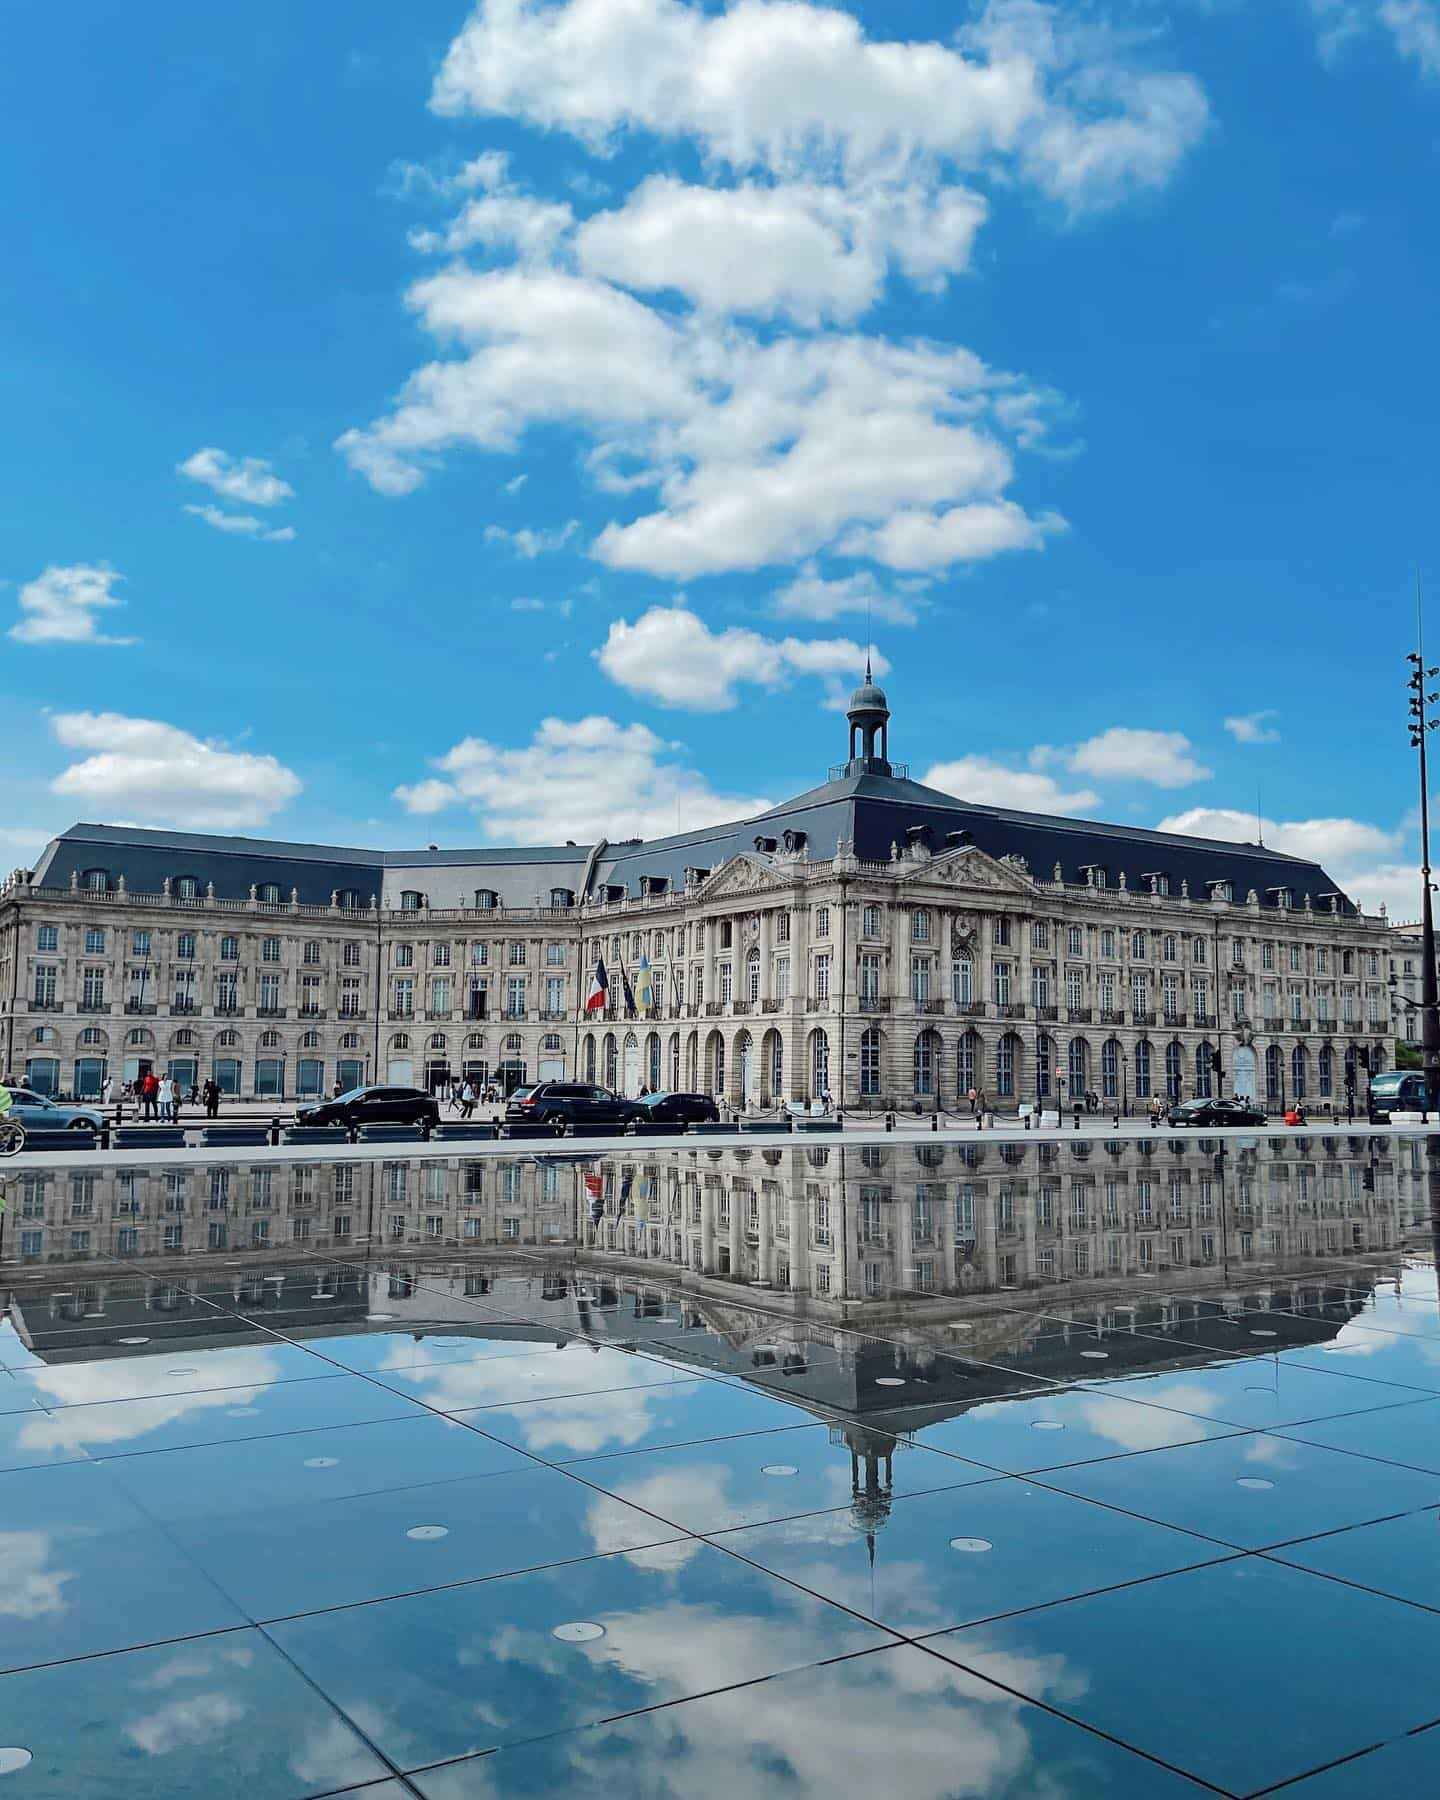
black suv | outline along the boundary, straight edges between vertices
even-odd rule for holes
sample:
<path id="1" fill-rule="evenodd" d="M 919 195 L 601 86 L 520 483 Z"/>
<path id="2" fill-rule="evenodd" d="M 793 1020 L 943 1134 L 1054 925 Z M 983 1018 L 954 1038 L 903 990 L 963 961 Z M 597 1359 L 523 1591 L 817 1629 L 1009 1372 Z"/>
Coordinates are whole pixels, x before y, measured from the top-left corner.
<path id="1" fill-rule="evenodd" d="M 600 1086 L 590 1084 L 552 1081 L 517 1088 L 510 1095 L 505 1114 L 507 1121 L 552 1124 L 614 1124 L 622 1127 L 638 1114 L 636 1103 Z"/>
<path id="2" fill-rule="evenodd" d="M 377 1124 L 439 1124 L 439 1105 L 429 1092 L 409 1087 L 375 1085 L 353 1089 L 338 1096 L 296 1110 L 296 1125 L 303 1127 L 337 1126 L 354 1127 Z"/>
<path id="3" fill-rule="evenodd" d="M 683 1092 L 659 1092 L 641 1096 L 635 1104 L 637 1119 L 680 1124 L 718 1121 L 720 1116 L 718 1107 L 714 1099 L 704 1094 Z"/>

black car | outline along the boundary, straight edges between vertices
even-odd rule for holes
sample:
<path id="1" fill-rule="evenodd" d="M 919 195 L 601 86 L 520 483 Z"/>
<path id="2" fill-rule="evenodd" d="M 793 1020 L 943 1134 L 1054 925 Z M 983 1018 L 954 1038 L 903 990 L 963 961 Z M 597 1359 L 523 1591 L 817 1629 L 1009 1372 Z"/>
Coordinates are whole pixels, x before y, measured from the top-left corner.
<path id="1" fill-rule="evenodd" d="M 336 1126 L 354 1127 L 377 1124 L 439 1124 L 439 1105 L 429 1092 L 409 1087 L 373 1085 L 354 1089 L 335 1097 L 296 1110 L 296 1124 L 303 1127 Z"/>
<path id="2" fill-rule="evenodd" d="M 1252 1103 L 1238 1099 L 1195 1099 L 1172 1106 L 1168 1114 L 1168 1121 L 1171 1126 L 1184 1127 L 1211 1127 L 1218 1126 L 1261 1127 L 1267 1123 L 1267 1115 Z"/>
<path id="3" fill-rule="evenodd" d="M 720 1116 L 717 1104 L 710 1096 L 698 1093 L 670 1092 L 657 1092 L 641 1096 L 635 1103 L 637 1118 L 649 1121 L 682 1124 L 718 1121 Z"/>
<path id="4" fill-rule="evenodd" d="M 1375 1075 L 1369 1083 L 1368 1116 L 1371 1123 L 1387 1123 L 1394 1112 L 1422 1112 L 1426 1110 L 1426 1084 L 1423 1072 L 1411 1071 L 1393 1071 Z"/>
<path id="5" fill-rule="evenodd" d="M 509 1097 L 505 1115 L 507 1121 L 552 1124 L 613 1124 L 622 1129 L 637 1113 L 637 1103 L 600 1086 L 584 1083 L 550 1081 L 516 1088 Z"/>

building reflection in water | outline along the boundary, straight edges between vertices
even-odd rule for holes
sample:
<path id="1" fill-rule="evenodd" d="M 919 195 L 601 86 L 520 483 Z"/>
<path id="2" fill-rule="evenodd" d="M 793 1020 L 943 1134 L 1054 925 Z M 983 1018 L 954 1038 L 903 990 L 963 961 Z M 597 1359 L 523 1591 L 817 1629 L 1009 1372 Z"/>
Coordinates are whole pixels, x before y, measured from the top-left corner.
<path id="1" fill-rule="evenodd" d="M 811 1410 L 850 1459 L 853 1523 L 872 1540 L 888 1518 L 896 1448 L 974 1406 L 1036 1391 L 1036 1377 L 1062 1383 L 1233 1358 L 1241 1315 L 1276 1308 L 1266 1352 L 1327 1339 L 1432 1246 L 1431 1162 L 1420 1139 L 1291 1134 L 1254 1138 L 700 1148 L 616 1156 L 398 1156 L 384 1160 L 41 1170 L 11 1178 L 1 1283 L 16 1332 L 49 1365 L 144 1353 L 185 1339 L 199 1347 L 243 1341 L 236 1315 L 301 1341 L 383 1328 L 418 1347 L 437 1334 L 651 1350 L 699 1372 L 734 1375 Z"/>

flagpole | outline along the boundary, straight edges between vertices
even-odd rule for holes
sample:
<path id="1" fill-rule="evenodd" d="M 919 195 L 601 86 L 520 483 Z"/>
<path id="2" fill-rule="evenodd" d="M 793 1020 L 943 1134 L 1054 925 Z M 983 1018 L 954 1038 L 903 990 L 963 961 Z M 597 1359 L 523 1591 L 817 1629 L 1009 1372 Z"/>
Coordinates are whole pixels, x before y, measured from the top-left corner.
<path id="1" fill-rule="evenodd" d="M 579 990 L 579 984 L 583 976 L 585 943 L 583 937 L 579 946 L 580 956 L 577 968 L 577 991 L 572 1064 L 570 1079 L 576 1083 L 580 1078 L 579 1043 L 579 1029 L 581 1010 L 583 1006 L 583 997 Z"/>

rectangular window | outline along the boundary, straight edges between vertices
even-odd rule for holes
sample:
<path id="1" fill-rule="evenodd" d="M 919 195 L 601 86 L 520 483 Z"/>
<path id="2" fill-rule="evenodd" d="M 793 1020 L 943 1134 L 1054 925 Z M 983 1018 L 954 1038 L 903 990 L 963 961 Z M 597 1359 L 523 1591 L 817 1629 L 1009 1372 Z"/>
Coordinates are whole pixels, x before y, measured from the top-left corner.
<path id="1" fill-rule="evenodd" d="M 281 954 L 281 944 L 279 939 L 275 937 L 267 937 L 262 940 L 262 962 L 279 962 Z"/>
<path id="2" fill-rule="evenodd" d="M 911 957 L 911 1000 L 918 1005 L 928 1004 L 931 997 L 931 982 L 932 962 L 929 957 Z"/>
<path id="3" fill-rule="evenodd" d="M 82 974 L 82 1005 L 87 1008 L 97 1009 L 105 1006 L 105 970 L 96 968 L 86 968 Z"/>
<path id="4" fill-rule="evenodd" d="M 1111 972 L 1105 971 L 1100 974 L 1098 983 L 1099 993 L 1099 1002 L 1102 1012 L 1111 1012 L 1115 1011 L 1116 995 L 1116 976 Z"/>
<path id="5" fill-rule="evenodd" d="M 36 1006 L 48 1008 L 56 1005 L 58 967 L 54 965 L 36 965 L 33 972 L 34 980 L 33 997 Z"/>
<path id="6" fill-rule="evenodd" d="M 488 965 L 489 959 L 489 946 L 487 942 L 471 942 L 471 967 L 484 967 Z"/>
<path id="7" fill-rule="evenodd" d="M 952 963 L 952 999 L 959 1004 L 969 1004 L 973 997 L 973 964 L 969 958 L 957 958 Z"/>
<path id="8" fill-rule="evenodd" d="M 414 983 L 413 977 L 396 977 L 393 984 L 393 994 L 392 1013 L 398 1017 L 413 1017 Z"/>
<path id="9" fill-rule="evenodd" d="M 862 1004 L 872 1004 L 879 998 L 880 984 L 880 957 L 872 952 L 861 955 L 859 967 L 860 990 L 859 997 Z"/>
<path id="10" fill-rule="evenodd" d="M 37 950 L 41 952 L 55 952 L 58 948 L 58 928 L 54 925 L 40 925 L 37 932 Z"/>
<path id="11" fill-rule="evenodd" d="M 822 1004 L 828 1002 L 830 995 L 830 981 L 831 959 L 828 953 L 816 954 L 814 961 L 815 985 L 816 1001 Z"/>
<path id="12" fill-rule="evenodd" d="M 342 985 L 339 1010 L 342 1017 L 358 1017 L 361 1010 L 360 979 L 356 977 L 342 979 Z"/>
<path id="13" fill-rule="evenodd" d="M 565 945 L 561 942 L 547 942 L 545 949 L 545 958 L 547 966 L 554 967 L 563 967 L 565 960 Z"/>
<path id="14" fill-rule="evenodd" d="M 238 937 L 226 935 L 220 939 L 220 959 L 224 961 L 239 961 L 239 941 Z"/>
<path id="15" fill-rule="evenodd" d="M 791 927 L 790 915 L 788 911 L 782 911 L 775 915 L 776 939 L 777 943 L 789 943 L 791 938 Z"/>
<path id="16" fill-rule="evenodd" d="M 1031 941 L 1031 950 L 1049 950 L 1049 922 L 1037 920 L 1032 922 Z"/>
<path id="17" fill-rule="evenodd" d="M 775 998 L 779 1001 L 787 1001 L 790 996 L 790 959 L 788 955 L 777 956 L 775 963 Z"/>
<path id="18" fill-rule="evenodd" d="M 430 1012 L 447 1016 L 451 1010 L 451 983 L 449 977 L 434 977 L 431 982 L 430 991 Z"/>
<path id="19" fill-rule="evenodd" d="M 451 949 L 449 943 L 437 942 L 431 945 L 431 959 L 433 967 L 449 967 L 451 963 Z"/>
<path id="20" fill-rule="evenodd" d="M 1290 972 L 1295 973 L 1302 972 L 1303 966 L 1302 946 L 1298 944 L 1290 944 L 1288 963 Z"/>
<path id="21" fill-rule="evenodd" d="M 557 1014 L 564 1010 L 564 978 L 554 977 L 547 977 L 545 984 L 545 1009 L 552 1014 Z"/>
<path id="22" fill-rule="evenodd" d="M 1068 928 L 1067 937 L 1067 954 L 1073 957 L 1083 956 L 1083 929 L 1079 926 L 1073 925 Z"/>
<path id="23" fill-rule="evenodd" d="M 151 955 L 151 933 L 147 930 L 137 930 L 132 933 L 132 956 L 147 958 Z"/>
<path id="24" fill-rule="evenodd" d="M 1066 1006 L 1073 1011 L 1083 1007 L 1083 976 L 1081 970 L 1072 968 L 1066 970 Z"/>
<path id="25" fill-rule="evenodd" d="M 348 941 L 343 945 L 342 954 L 342 965 L 348 967 L 356 967 L 360 965 L 361 959 L 361 944 L 356 941 Z"/>
<path id="26" fill-rule="evenodd" d="M 1107 960 L 1113 960 L 1115 956 L 1115 933 L 1113 929 L 1106 928 L 1101 930 L 1100 937 L 1100 956 Z"/>
<path id="27" fill-rule="evenodd" d="M 69 1245 L 72 1253 L 87 1253 L 91 1247 L 91 1232 L 87 1230 L 73 1230 L 69 1235 Z M 167 1243 L 167 1248 L 171 1247 Z"/>
<path id="28" fill-rule="evenodd" d="M 165 1225 L 163 1235 L 163 1248 L 168 1251 L 182 1250 L 184 1239 L 184 1228 L 183 1223 L 176 1221 Z"/>
<path id="29" fill-rule="evenodd" d="M 278 1011 L 280 1006 L 280 987 L 279 976 L 272 974 L 261 975 L 259 985 L 258 1006 L 263 1011 Z"/>
<path id="30" fill-rule="evenodd" d="M 718 965 L 719 1001 L 723 1004 L 730 1004 L 733 999 L 733 968 L 729 962 L 723 962 Z"/>
<path id="31" fill-rule="evenodd" d="M 522 977 L 507 977 L 506 998 L 506 1017 L 522 1017 L 526 1010 L 526 979 Z"/>
<path id="32" fill-rule="evenodd" d="M 87 954 L 103 954 L 106 946 L 106 937 L 104 928 L 92 927 L 86 929 L 85 938 L 85 950 Z"/>
<path id="33" fill-rule="evenodd" d="M 1031 972 L 1031 1003 L 1038 1008 L 1048 1007 L 1050 1003 L 1050 971 L 1047 965 L 1035 965 Z"/>
<path id="34" fill-rule="evenodd" d="M 188 933 L 182 933 L 176 939 L 176 956 L 178 960 L 193 960 L 195 956 L 196 942 L 194 934 Z"/>
<path id="35" fill-rule="evenodd" d="M 1261 946 L 1261 970 L 1269 971 L 1275 969 L 1275 947 L 1272 941 L 1264 941 Z"/>
<path id="36" fill-rule="evenodd" d="M 820 938 L 828 938 L 830 934 L 830 911 L 828 906 L 818 906 L 815 911 L 815 937 Z"/>
<path id="37" fill-rule="evenodd" d="M 510 941 L 508 949 L 508 962 L 510 967 L 525 967 L 527 960 L 527 946 L 524 940 L 515 939 Z"/>
<path id="38" fill-rule="evenodd" d="M 873 905 L 864 907 L 862 911 L 862 937 L 871 938 L 879 936 L 879 908 Z"/>
<path id="39" fill-rule="evenodd" d="M 414 946 L 408 943 L 398 943 L 394 946 L 393 959 L 394 966 L 407 968 L 413 966 L 414 960 Z"/>
<path id="40" fill-rule="evenodd" d="M 1009 1005 L 1011 998 L 1011 964 L 1006 961 L 996 961 L 993 966 L 993 997 L 996 1005 Z"/>

